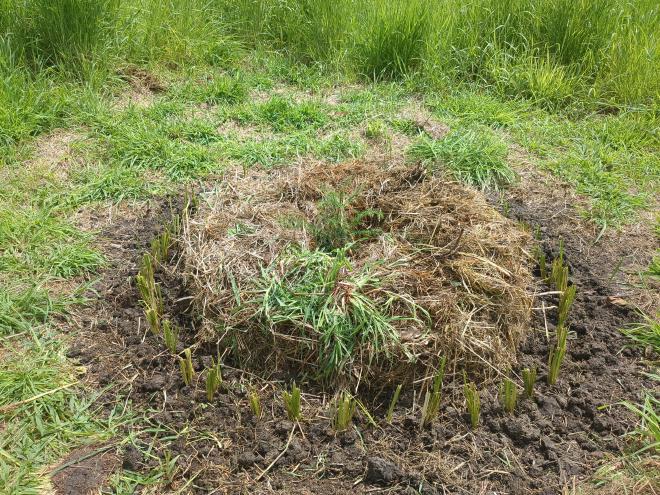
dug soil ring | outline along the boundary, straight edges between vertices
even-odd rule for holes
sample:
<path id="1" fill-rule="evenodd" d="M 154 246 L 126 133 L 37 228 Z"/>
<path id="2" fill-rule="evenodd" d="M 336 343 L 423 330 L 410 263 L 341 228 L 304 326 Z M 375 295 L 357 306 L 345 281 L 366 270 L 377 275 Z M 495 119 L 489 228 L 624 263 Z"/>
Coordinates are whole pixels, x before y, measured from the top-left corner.
<path id="1" fill-rule="evenodd" d="M 445 355 L 457 369 L 484 376 L 514 365 L 517 345 L 530 323 L 532 274 L 526 248 L 531 237 L 488 205 L 480 193 L 419 168 L 357 161 L 335 165 L 321 164 L 301 168 L 228 173 L 221 185 L 207 195 L 184 226 L 181 268 L 199 320 L 199 339 L 218 342 L 232 361 L 256 371 L 285 373 L 328 382 L 357 382 L 375 385 L 406 382 L 427 374 Z"/>

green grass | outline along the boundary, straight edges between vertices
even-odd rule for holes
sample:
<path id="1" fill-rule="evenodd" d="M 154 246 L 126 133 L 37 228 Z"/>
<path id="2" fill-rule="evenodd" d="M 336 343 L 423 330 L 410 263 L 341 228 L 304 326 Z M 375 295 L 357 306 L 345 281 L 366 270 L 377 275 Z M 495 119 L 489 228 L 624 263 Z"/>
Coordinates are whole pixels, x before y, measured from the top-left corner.
<path id="1" fill-rule="evenodd" d="M 268 127 L 277 132 L 287 132 L 311 128 L 318 128 L 328 122 L 327 109 L 320 104 L 312 101 L 294 102 L 288 98 L 280 96 L 274 96 L 268 100 L 262 103 L 247 106 L 234 114 L 234 118 L 241 124 L 258 124 Z"/>
<path id="2" fill-rule="evenodd" d="M 623 328 L 622 332 L 632 340 L 634 346 L 640 347 L 644 349 L 649 348 L 657 354 L 660 354 L 660 319 L 643 315 L 643 318 L 641 322 L 633 323 Z"/>
<path id="3" fill-rule="evenodd" d="M 475 128 L 471 129 L 452 131 L 449 135 L 439 140 L 423 137 L 418 139 L 410 148 L 407 153 L 412 160 L 420 161 L 434 167 L 445 167 L 458 179 L 470 185 L 480 188 L 496 188 L 514 181 L 515 174 L 506 161 L 507 147 L 503 141 L 486 128 Z"/>
<path id="4" fill-rule="evenodd" d="M 389 306 L 395 302 L 392 298 L 387 304 L 376 303 L 369 295 L 379 282 L 365 269 L 353 271 L 343 251 L 337 251 L 331 254 L 318 251 L 294 250 L 278 262 L 278 271 L 273 267 L 263 273 L 262 288 L 258 299 L 259 307 L 258 315 L 271 327 L 309 337 L 298 344 L 303 347 L 295 353 L 303 356 L 311 352 L 316 353 L 316 364 L 309 363 L 309 370 L 317 374 L 316 378 L 327 379 L 348 373 L 354 358 L 365 352 L 361 359 L 369 360 L 386 359 L 398 344 L 398 333 L 394 328 Z M 345 287 L 351 287 L 351 296 L 344 298 L 336 289 L 338 281 Z M 278 275 L 280 268 L 284 273 Z"/>

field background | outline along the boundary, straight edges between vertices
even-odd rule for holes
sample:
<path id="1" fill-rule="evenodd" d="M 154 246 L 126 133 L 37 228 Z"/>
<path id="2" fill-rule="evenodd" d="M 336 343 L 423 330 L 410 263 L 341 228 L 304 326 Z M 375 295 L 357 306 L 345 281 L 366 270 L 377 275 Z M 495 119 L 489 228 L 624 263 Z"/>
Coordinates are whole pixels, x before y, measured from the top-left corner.
<path id="1" fill-rule="evenodd" d="M 74 221 L 82 209 L 125 200 L 144 208 L 143 200 L 164 195 L 221 169 L 224 163 L 273 166 L 304 155 L 334 161 L 362 156 L 366 144 L 346 130 L 365 128 L 374 136 L 406 125 L 394 118 L 395 110 L 412 102 L 419 104 L 457 133 L 457 146 L 447 151 L 434 142 L 419 143 L 415 151 L 430 160 L 446 152 L 450 162 L 475 161 L 507 171 L 506 150 L 521 150 L 534 166 L 559 178 L 584 200 L 575 208 L 597 235 L 640 229 L 658 236 L 657 197 L 659 190 L 660 4 L 653 0 L 474 0 L 470 1 L 304 0 L 0 0 L 0 370 L 0 463 L 0 492 L 11 494 L 41 493 L 43 469 L 86 439 L 109 439 L 121 432 L 148 429 L 120 398 L 112 416 L 95 410 L 94 394 L 78 385 L 83 371 L 69 360 L 59 331 L 71 305 L 83 302 L 84 289 L 106 262 L 91 233 Z M 312 96 L 346 87 L 342 120 L 327 123 L 323 104 L 298 105 L 293 96 L 265 104 L 250 97 L 281 86 Z M 211 130 L 231 120 L 266 127 L 277 135 L 270 143 L 238 136 L 218 141 Z M 157 96 L 147 105 L 119 103 L 137 80 Z M 114 481 L 118 493 L 140 484 L 157 485 L 163 472 L 148 478 L 126 473 Z M 212 120 L 183 118 L 193 105 L 220 105 Z M 658 257 L 647 251 L 649 265 L 639 268 L 639 285 L 660 273 Z M 73 164 L 65 173 L 48 159 L 65 146 Z M 641 341 L 657 346 L 657 322 L 652 315 Z M 486 187 L 491 184 L 476 178 L 473 185 Z"/>

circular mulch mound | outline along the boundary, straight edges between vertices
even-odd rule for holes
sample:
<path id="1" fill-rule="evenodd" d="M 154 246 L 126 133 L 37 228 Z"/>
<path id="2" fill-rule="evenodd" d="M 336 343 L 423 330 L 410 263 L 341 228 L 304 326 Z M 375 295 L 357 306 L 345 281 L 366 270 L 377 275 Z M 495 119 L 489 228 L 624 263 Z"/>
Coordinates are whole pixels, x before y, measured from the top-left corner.
<path id="1" fill-rule="evenodd" d="M 378 384 L 393 380 L 403 383 L 428 374 L 438 363 L 441 356 L 447 356 L 454 369 L 482 375 L 511 366 L 515 360 L 516 346 L 529 324 L 532 297 L 527 289 L 531 286 L 530 259 L 525 249 L 530 236 L 489 206 L 481 194 L 419 168 L 356 161 L 336 165 L 320 164 L 301 169 L 285 169 L 228 173 L 219 188 L 206 195 L 193 216 L 184 221 L 182 263 L 186 284 L 201 320 L 200 339 L 218 341 L 242 366 L 270 372 L 285 371 L 327 381 Z"/>

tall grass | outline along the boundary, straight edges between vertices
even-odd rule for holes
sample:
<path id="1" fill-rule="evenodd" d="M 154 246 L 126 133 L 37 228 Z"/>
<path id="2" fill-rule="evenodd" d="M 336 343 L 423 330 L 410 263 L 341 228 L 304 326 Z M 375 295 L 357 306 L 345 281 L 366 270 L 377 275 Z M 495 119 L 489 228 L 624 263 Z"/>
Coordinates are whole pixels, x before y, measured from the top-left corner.
<path id="1" fill-rule="evenodd" d="M 18 126 L 23 116 L 38 115 L 41 122 L 27 122 L 28 129 L 12 131 L 11 140 L 55 126 L 62 101 L 59 95 L 50 95 L 48 81 L 54 81 L 51 70 L 73 80 L 93 81 L 98 89 L 126 63 L 181 65 L 206 64 L 235 67 L 240 45 L 279 49 L 295 61 L 329 67 L 356 77 L 398 79 L 411 77 L 431 88 L 444 88 L 448 82 L 475 81 L 509 97 L 523 97 L 556 111 L 568 104 L 589 102 L 589 107 L 651 104 L 656 106 L 660 92 L 660 4 L 652 0 L 633 0 L 624 3 L 611 0 L 334 0 L 87 0 L 0 0 L 0 104 L 9 101 L 9 116 L 0 115 L 2 127 Z M 47 96 L 39 101 L 30 89 Z"/>
<path id="2" fill-rule="evenodd" d="M 510 95 L 523 95 L 552 108 L 577 98 L 609 101 L 614 104 L 656 101 L 660 86 L 654 72 L 658 72 L 658 29 L 660 25 L 660 7 L 652 0 L 635 0 L 625 3 L 608 0 L 471 0 L 392 1 L 388 0 L 336 0 L 329 8 L 322 0 L 265 0 L 261 2 L 216 0 L 214 4 L 222 10 L 232 32 L 250 43 L 265 43 L 286 49 L 288 54 L 300 60 L 341 65 L 344 69 L 373 78 L 400 78 L 419 73 L 432 82 L 442 81 L 449 77 L 460 80 L 478 80 Z"/>

